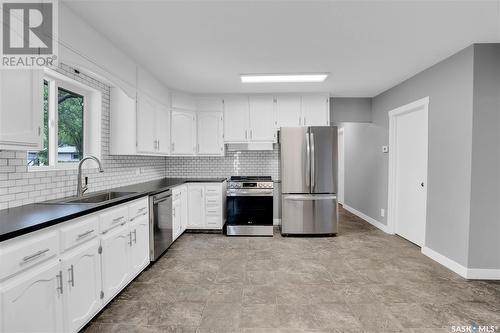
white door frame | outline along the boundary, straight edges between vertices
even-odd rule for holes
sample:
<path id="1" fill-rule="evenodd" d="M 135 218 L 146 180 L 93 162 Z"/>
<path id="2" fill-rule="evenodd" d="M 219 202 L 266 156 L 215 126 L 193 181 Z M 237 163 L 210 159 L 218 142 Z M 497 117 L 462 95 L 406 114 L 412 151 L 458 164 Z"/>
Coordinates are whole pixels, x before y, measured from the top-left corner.
<path id="1" fill-rule="evenodd" d="M 339 201 L 337 202 L 343 205 L 345 201 L 345 135 L 344 128 L 342 127 L 338 129 L 338 136 L 342 135 L 342 150 L 343 156 L 342 160 L 338 159 L 339 164 L 338 167 L 338 171 L 341 169 L 340 166 L 340 162 L 343 164 L 342 169 L 342 182 L 340 182 L 340 173 L 338 172 L 338 181 L 337 179 L 338 187 L 338 192 L 343 194 L 341 195 L 342 202 Z M 338 141 L 340 145 L 340 140 L 338 140 Z M 342 184 L 342 186 L 339 185 Z"/>
<path id="2" fill-rule="evenodd" d="M 405 114 L 412 112 L 418 109 L 423 109 L 424 113 L 424 127 L 425 149 L 425 162 L 426 168 L 424 171 L 424 178 L 423 180 L 426 192 L 427 194 L 427 176 L 428 154 L 428 116 L 429 96 L 423 98 L 390 111 L 389 112 L 389 155 L 388 200 L 388 209 L 387 224 L 389 233 L 394 234 L 396 231 L 395 211 L 397 206 L 397 202 L 396 189 L 397 189 L 396 164 L 397 158 L 396 153 L 396 133 L 397 129 L 396 122 L 396 117 Z M 422 249 L 425 245 L 425 238 L 426 220 L 424 223 L 424 241 L 422 245 Z M 426 209 L 427 206 L 427 196 L 426 194 L 424 205 Z"/>

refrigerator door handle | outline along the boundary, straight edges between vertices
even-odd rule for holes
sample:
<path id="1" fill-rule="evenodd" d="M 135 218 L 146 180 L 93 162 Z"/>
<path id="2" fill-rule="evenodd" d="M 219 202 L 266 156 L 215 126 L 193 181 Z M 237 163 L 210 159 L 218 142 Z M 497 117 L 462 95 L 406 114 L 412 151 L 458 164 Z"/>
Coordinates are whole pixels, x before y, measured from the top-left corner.
<path id="1" fill-rule="evenodd" d="M 305 136 L 306 142 L 306 160 L 305 177 L 305 181 L 306 185 L 309 190 L 311 189 L 310 184 L 310 163 L 311 159 L 310 140 L 309 134 L 307 131 Z"/>
<path id="2" fill-rule="evenodd" d="M 311 149 L 310 147 L 311 153 L 310 159 L 311 167 L 310 165 L 311 171 L 311 192 L 314 191 L 315 185 L 315 148 L 314 133 L 311 132 L 310 135 L 310 143 Z"/>

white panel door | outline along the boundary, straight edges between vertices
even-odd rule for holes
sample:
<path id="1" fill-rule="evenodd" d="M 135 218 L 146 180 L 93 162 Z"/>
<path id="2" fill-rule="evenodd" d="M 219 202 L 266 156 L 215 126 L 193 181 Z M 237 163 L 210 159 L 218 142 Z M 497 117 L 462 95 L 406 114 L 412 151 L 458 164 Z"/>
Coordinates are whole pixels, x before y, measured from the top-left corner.
<path id="1" fill-rule="evenodd" d="M 156 127 L 156 105 L 154 101 L 148 97 L 143 94 L 138 93 L 137 98 L 137 151 L 141 153 L 156 153 L 156 137 L 155 133 Z"/>
<path id="2" fill-rule="evenodd" d="M 110 299 L 124 287 L 129 278 L 130 260 L 129 256 L 131 239 L 130 229 L 125 226 L 121 226 L 111 230 L 102 237 L 102 256 L 102 280 L 104 296 L 104 302 Z"/>
<path id="3" fill-rule="evenodd" d="M 155 130 L 157 142 L 157 152 L 161 154 L 170 154 L 171 138 L 170 131 L 171 127 L 170 120 L 170 111 L 167 106 L 161 104 L 157 104 L 156 111 L 156 128 Z"/>
<path id="4" fill-rule="evenodd" d="M 249 138 L 252 141 L 273 141 L 276 137 L 276 132 L 274 110 L 274 96 L 250 96 L 249 99 L 250 129 Z"/>
<path id="5" fill-rule="evenodd" d="M 293 95 L 288 96 L 284 95 L 285 96 L 278 96 L 276 101 L 277 113 L 277 127 L 295 127 L 302 126 L 301 109 L 301 96 Z"/>
<path id="6" fill-rule="evenodd" d="M 0 149 L 7 148 L 12 148 L 21 149 L 25 148 L 32 149 L 42 149 L 43 97 L 43 78 L 40 70 L 28 70 L 20 69 L 18 70 L 0 70 Z"/>
<path id="7" fill-rule="evenodd" d="M 64 256 L 61 263 L 62 267 L 64 288 L 65 330 L 68 332 L 76 332 L 100 309 L 101 303 L 100 295 L 101 289 L 101 267 L 100 254 L 98 253 L 99 245 L 99 240 L 92 240 L 78 247 Z"/>
<path id="8" fill-rule="evenodd" d="M 140 217 L 136 218 L 130 226 L 130 231 L 132 235 L 130 250 L 130 263 L 131 267 L 130 271 L 133 276 L 143 270 L 150 262 L 149 251 L 149 220 L 147 215 L 141 215 Z"/>
<path id="9" fill-rule="evenodd" d="M 189 111 L 185 111 L 173 110 L 172 113 L 171 134 L 172 146 L 171 153 L 175 155 L 190 155 L 195 154 L 196 149 L 196 113 Z"/>
<path id="10" fill-rule="evenodd" d="M 63 332 L 63 311 L 62 300 L 63 294 L 66 290 L 61 293 L 61 284 L 62 280 L 61 275 L 60 266 L 58 261 L 52 261 L 51 263 L 32 269 L 26 273 L 18 275 L 5 284 L 0 292 L 1 300 L 1 311 L 0 332 Z"/>
<path id="11" fill-rule="evenodd" d="M 303 95 L 302 98 L 301 108 L 302 110 L 302 126 L 329 126 L 329 97 L 325 95 Z"/>
<path id="12" fill-rule="evenodd" d="M 204 190 L 205 186 L 196 184 L 188 184 L 188 195 L 189 215 L 188 228 L 193 229 L 199 229 L 204 228 L 205 224 L 205 213 Z"/>
<path id="13" fill-rule="evenodd" d="M 197 153 L 205 155 L 223 155 L 223 133 L 222 112 L 199 112 L 197 115 Z"/>
<path id="14" fill-rule="evenodd" d="M 246 142 L 249 138 L 249 104 L 247 96 L 235 96 L 224 99 L 224 142 Z"/>
<path id="15" fill-rule="evenodd" d="M 424 108 L 420 108 L 413 111 L 395 117 L 395 147 L 393 147 L 395 156 L 395 215 L 394 217 L 397 234 L 420 246 L 423 246 L 425 237 L 426 205 L 426 194 L 427 147 L 426 126 L 426 114 Z"/>

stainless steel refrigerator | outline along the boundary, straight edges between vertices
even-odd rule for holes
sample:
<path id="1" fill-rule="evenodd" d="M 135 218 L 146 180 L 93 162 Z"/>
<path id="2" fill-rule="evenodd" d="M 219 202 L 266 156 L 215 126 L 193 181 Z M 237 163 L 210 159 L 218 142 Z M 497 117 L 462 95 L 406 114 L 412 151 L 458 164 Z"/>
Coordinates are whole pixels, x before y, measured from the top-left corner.
<path id="1" fill-rule="evenodd" d="M 292 127 L 280 129 L 280 135 L 282 197 L 282 212 L 281 235 L 311 235 L 315 234 L 332 235 L 337 233 L 338 212 L 337 207 L 337 157 L 338 153 L 337 140 L 337 127 Z"/>

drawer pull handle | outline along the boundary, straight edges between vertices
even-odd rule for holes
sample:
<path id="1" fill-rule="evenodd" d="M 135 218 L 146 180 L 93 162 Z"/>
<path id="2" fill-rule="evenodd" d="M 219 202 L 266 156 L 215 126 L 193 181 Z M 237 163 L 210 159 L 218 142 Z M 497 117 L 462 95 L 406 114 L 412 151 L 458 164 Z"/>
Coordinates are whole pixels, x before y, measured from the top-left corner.
<path id="1" fill-rule="evenodd" d="M 47 249 L 41 250 L 31 255 L 27 256 L 26 256 L 22 259 L 24 263 L 25 262 L 26 262 L 36 258 L 42 255 L 50 250 L 49 248 L 45 248 Z"/>
<path id="2" fill-rule="evenodd" d="M 139 209 L 138 208 L 137 213 L 140 213 L 146 210 L 146 207 L 143 207 Z"/>
<path id="3" fill-rule="evenodd" d="M 119 216 L 121 217 L 118 217 L 112 220 L 113 225 L 115 223 L 116 223 L 120 222 L 123 218 L 124 220 L 124 216 Z"/>
<path id="4" fill-rule="evenodd" d="M 208 210 L 208 213 L 215 213 L 218 211 L 212 210 Z"/>
<path id="5" fill-rule="evenodd" d="M 78 235 L 77 238 L 77 240 L 79 240 L 93 233 L 94 232 L 93 228 L 92 230 L 89 230 L 83 233 Z"/>

